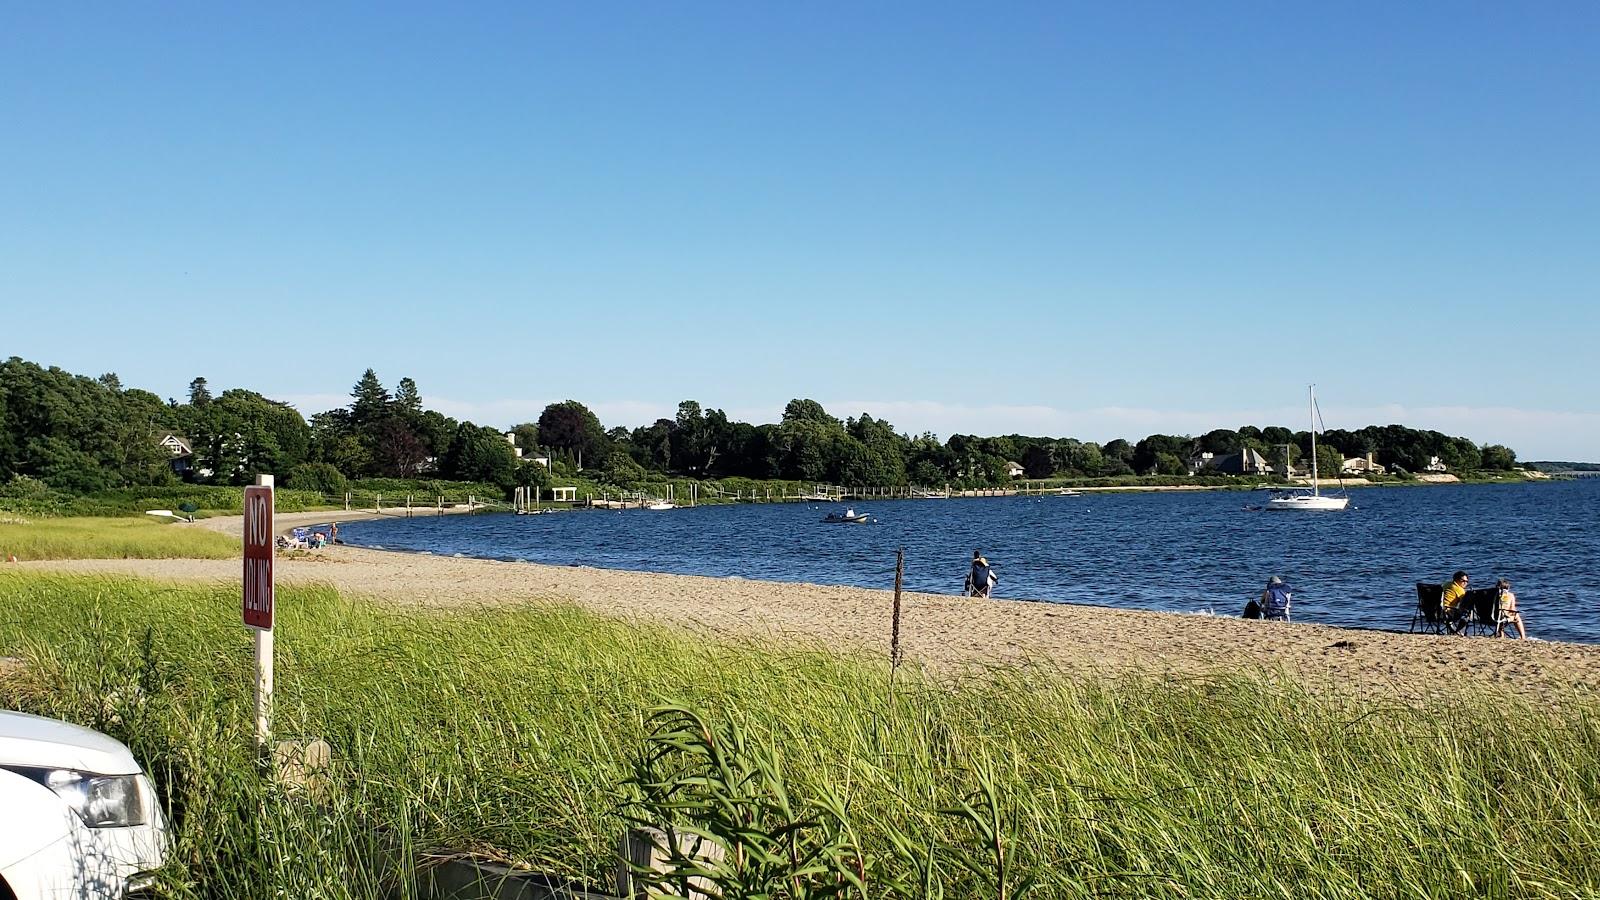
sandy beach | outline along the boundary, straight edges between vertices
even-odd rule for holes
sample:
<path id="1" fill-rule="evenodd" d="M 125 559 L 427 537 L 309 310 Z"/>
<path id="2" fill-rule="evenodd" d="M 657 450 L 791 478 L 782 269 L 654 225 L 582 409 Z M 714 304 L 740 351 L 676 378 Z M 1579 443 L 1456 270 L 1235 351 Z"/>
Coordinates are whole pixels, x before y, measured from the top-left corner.
<path id="1" fill-rule="evenodd" d="M 1130 671 L 1179 676 L 1251 670 L 1287 675 L 1316 687 L 1405 700 L 1452 694 L 1469 685 L 1558 702 L 1569 695 L 1600 693 L 1600 645 L 1428 636 L 1063 604 L 908 593 L 904 598 L 902 639 L 908 659 L 944 674 L 1002 665 L 1042 665 L 1073 673 L 1117 674 Z M 382 603 L 466 611 L 484 605 L 565 601 L 605 615 L 685 626 L 716 636 L 756 637 L 887 656 L 893 593 L 859 588 L 555 566 L 333 547 L 318 552 L 280 558 L 277 578 L 285 584 L 320 583 Z M 20 568 L 131 574 L 166 580 L 238 582 L 240 563 L 227 560 L 85 560 L 20 563 Z M 278 516 L 278 527 L 329 521 L 327 512 Z M 194 526 L 238 534 L 240 518 L 209 519 Z"/>

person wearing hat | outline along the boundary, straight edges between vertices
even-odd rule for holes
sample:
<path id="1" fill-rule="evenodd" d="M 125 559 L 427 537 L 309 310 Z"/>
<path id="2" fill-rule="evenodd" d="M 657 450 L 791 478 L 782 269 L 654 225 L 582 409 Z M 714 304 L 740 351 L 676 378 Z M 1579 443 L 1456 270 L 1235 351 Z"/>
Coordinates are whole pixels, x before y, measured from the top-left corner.
<path id="1" fill-rule="evenodd" d="M 1270 577 L 1258 601 L 1262 619 L 1289 622 L 1290 618 L 1290 608 L 1292 597 L 1290 589 L 1279 576 L 1274 575 Z"/>

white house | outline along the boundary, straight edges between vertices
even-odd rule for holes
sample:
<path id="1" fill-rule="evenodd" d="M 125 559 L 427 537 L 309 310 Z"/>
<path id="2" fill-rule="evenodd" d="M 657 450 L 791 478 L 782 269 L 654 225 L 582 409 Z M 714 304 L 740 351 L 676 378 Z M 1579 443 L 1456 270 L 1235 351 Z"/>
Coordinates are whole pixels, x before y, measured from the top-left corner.
<path id="1" fill-rule="evenodd" d="M 1424 468 L 1425 472 L 1436 473 L 1442 473 L 1447 471 L 1447 467 L 1438 456 L 1431 456 L 1428 463 Z"/>
<path id="2" fill-rule="evenodd" d="M 1370 452 L 1365 456 L 1345 459 L 1341 467 L 1341 474 L 1362 475 L 1372 474 L 1377 475 L 1386 474 L 1386 468 L 1375 462 L 1374 454 Z"/>
<path id="3" fill-rule="evenodd" d="M 515 457 L 519 459 L 523 457 L 523 448 L 517 446 L 516 441 L 516 436 L 515 432 L 505 432 L 503 436 L 508 443 L 512 446 Z"/>
<path id="4" fill-rule="evenodd" d="M 1025 473 L 1024 467 L 1015 462 L 1007 461 L 1005 464 L 1007 472 L 1010 478 L 1017 479 L 1024 477 Z"/>

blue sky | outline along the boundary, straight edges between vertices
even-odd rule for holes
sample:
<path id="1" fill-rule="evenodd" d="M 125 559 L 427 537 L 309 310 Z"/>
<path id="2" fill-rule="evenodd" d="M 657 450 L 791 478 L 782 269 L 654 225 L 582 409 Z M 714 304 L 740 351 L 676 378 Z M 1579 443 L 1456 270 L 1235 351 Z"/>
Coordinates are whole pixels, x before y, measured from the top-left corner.
<path id="1" fill-rule="evenodd" d="M 1304 384 L 1316 381 L 1330 427 L 1397 421 L 1514 445 L 1524 457 L 1600 459 L 1600 406 L 1593 389 L 1600 302 L 1600 4 L 1356 4 L 1294 9 L 1272 4 L 487 4 L 282 5 L 245 14 L 211 5 L 9 5 L 0 14 L 0 351 L 178 396 L 193 375 L 294 400 L 307 414 L 340 403 L 364 367 L 417 379 L 430 405 L 489 424 L 510 424 L 568 396 L 590 403 L 608 424 L 642 424 L 691 397 L 751 420 L 772 421 L 790 397 L 815 397 L 840 416 L 868 410 L 910 430 L 1049 433 L 1098 439 L 1302 419 Z M 243 353 L 252 328 L 265 350 Z"/>

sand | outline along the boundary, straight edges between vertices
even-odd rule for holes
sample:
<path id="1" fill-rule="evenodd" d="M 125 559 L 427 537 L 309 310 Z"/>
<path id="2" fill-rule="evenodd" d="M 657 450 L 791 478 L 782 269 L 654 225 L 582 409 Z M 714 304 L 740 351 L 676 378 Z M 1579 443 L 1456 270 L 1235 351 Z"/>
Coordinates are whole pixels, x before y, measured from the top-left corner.
<path id="1" fill-rule="evenodd" d="M 1463 687 L 1480 687 L 1555 703 L 1600 696 L 1600 645 L 1414 635 L 1303 624 L 1270 623 L 1225 617 L 1120 610 L 1101 607 L 909 593 L 904 596 L 902 639 L 907 659 L 942 674 L 1006 665 L 1040 665 L 1072 673 L 1120 674 L 1131 671 L 1178 676 L 1254 670 L 1294 678 L 1321 689 L 1409 701 L 1458 693 Z M 567 567 L 332 547 L 279 560 L 280 583 L 321 583 L 386 604 L 469 611 L 486 604 L 568 602 L 604 615 L 684 626 L 714 635 L 762 638 L 887 657 L 893 593 L 857 588 Z M 224 560 L 85 560 L 19 563 L 22 569 L 132 574 L 166 580 L 239 582 L 240 562 Z M 278 527 L 329 521 L 329 513 L 279 515 Z M 206 520 L 193 526 L 238 533 L 239 518 Z"/>

